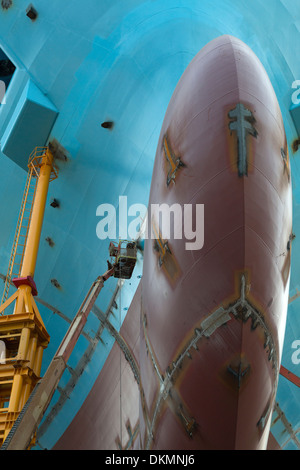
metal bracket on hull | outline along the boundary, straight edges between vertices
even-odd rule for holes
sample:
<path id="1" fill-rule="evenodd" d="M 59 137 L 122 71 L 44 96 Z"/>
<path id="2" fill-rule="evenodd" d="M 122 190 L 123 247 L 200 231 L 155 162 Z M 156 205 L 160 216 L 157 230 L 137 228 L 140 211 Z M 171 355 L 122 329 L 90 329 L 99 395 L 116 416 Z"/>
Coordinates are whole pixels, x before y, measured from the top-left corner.
<path id="1" fill-rule="evenodd" d="M 250 368 L 250 365 L 249 365 L 243 369 L 242 368 L 242 362 L 240 362 L 237 368 L 233 368 L 230 364 L 227 368 L 227 371 L 230 373 L 237 379 L 238 389 L 240 389 L 241 383 L 245 375 L 249 372 Z"/>
<path id="2" fill-rule="evenodd" d="M 155 238 L 153 246 L 154 250 L 159 253 L 159 257 L 158 261 L 159 267 L 161 267 L 164 261 L 164 259 L 167 254 L 171 254 L 171 251 L 168 244 L 168 240 L 163 240 L 160 232 L 156 225 L 153 220 L 153 222 L 152 226 Z"/>
<path id="3" fill-rule="evenodd" d="M 248 166 L 247 143 L 247 135 L 250 134 L 256 138 L 258 133 L 252 124 L 255 120 L 253 115 L 251 111 L 246 108 L 242 103 L 237 103 L 236 107 L 233 110 L 229 111 L 228 116 L 231 120 L 229 123 L 229 129 L 236 131 L 238 147 L 238 175 L 243 176 L 248 174 Z"/>
<path id="4" fill-rule="evenodd" d="M 167 176 L 167 186 L 169 186 L 171 182 L 175 183 L 175 179 L 178 169 L 185 166 L 180 157 L 176 157 L 171 148 L 168 139 L 167 135 L 165 135 L 163 141 L 163 147 L 165 156 L 168 164 L 170 168 L 168 173 Z"/>

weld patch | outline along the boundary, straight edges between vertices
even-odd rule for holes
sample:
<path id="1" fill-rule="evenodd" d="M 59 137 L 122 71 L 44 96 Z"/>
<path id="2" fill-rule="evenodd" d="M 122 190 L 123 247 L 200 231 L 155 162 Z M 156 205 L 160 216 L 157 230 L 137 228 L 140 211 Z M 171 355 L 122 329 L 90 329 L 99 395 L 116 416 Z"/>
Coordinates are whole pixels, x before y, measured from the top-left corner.
<path id="1" fill-rule="evenodd" d="M 203 330 L 203 334 L 206 338 L 207 337 L 211 336 L 217 328 L 231 320 L 231 317 L 229 313 L 221 307 L 214 312 L 201 323 L 201 329 Z"/>

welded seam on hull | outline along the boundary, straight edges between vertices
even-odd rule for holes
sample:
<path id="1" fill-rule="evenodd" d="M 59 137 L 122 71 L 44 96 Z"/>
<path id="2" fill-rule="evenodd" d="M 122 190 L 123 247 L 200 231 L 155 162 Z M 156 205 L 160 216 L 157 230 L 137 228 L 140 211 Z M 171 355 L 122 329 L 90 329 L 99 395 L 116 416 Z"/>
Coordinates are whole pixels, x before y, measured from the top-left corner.
<path id="1" fill-rule="evenodd" d="M 163 383 L 164 379 L 162 374 L 161 374 L 154 355 L 152 347 L 147 335 L 147 329 L 146 331 L 147 323 L 146 316 L 144 313 L 142 322 L 143 326 L 144 334 L 146 346 L 150 355 L 153 366 L 157 375 L 158 375 L 160 383 Z"/>
<path id="2" fill-rule="evenodd" d="M 106 315 L 101 312 L 98 313 L 100 320 L 106 328 L 116 341 L 124 355 L 132 370 L 135 379 L 138 385 L 140 385 L 140 375 L 138 366 L 132 353 L 124 338 L 122 336 L 113 326 L 105 316 Z"/>
<path id="3" fill-rule="evenodd" d="M 126 426 L 126 429 L 128 433 L 128 440 L 126 444 L 122 447 L 122 445 L 119 436 L 116 440 L 116 443 L 120 451 L 123 450 L 132 450 L 133 446 L 135 441 L 138 436 L 139 430 L 139 424 L 137 423 L 134 428 L 133 431 L 129 422 Z"/>
<path id="4" fill-rule="evenodd" d="M 221 326 L 233 319 L 241 319 L 244 323 L 251 319 L 251 329 L 254 330 L 259 326 L 263 329 L 265 336 L 264 348 L 268 350 L 268 360 L 272 361 L 275 377 L 275 381 L 272 395 L 276 392 L 278 379 L 278 363 L 276 347 L 271 333 L 261 313 L 254 307 L 250 304 L 246 298 L 246 280 L 244 275 L 241 276 L 241 283 L 240 298 L 233 304 L 229 305 L 226 309 L 220 307 L 202 321 L 199 328 L 195 328 L 194 335 L 182 352 L 172 364 L 167 369 L 165 377 L 160 374 L 158 365 L 152 351 L 149 340 L 146 333 L 146 318 L 144 317 L 143 325 L 146 342 L 154 368 L 160 380 L 160 390 L 155 407 L 150 426 L 148 426 L 148 434 L 145 448 L 149 449 L 153 437 L 153 433 L 157 417 L 163 402 L 168 398 L 170 390 L 174 384 L 175 374 L 182 364 L 185 357 L 192 358 L 190 351 L 192 348 L 198 350 L 197 343 L 201 338 L 210 336 Z M 270 411 L 269 406 L 264 416 L 263 415 L 257 424 L 263 428 Z"/>

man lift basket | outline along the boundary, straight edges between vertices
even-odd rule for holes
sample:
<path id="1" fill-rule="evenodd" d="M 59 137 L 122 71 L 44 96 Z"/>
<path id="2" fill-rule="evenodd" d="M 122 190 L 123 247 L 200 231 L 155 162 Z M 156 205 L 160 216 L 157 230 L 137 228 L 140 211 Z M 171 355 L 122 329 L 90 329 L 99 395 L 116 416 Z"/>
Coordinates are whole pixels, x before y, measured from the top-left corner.
<path id="1" fill-rule="evenodd" d="M 113 267 L 114 271 L 113 276 L 117 278 L 130 279 L 137 260 L 137 250 L 136 243 L 131 241 L 124 240 L 120 240 L 118 244 L 110 242 L 109 248 L 109 252 L 111 259 L 114 258 L 113 264 L 108 261 L 109 268 Z"/>

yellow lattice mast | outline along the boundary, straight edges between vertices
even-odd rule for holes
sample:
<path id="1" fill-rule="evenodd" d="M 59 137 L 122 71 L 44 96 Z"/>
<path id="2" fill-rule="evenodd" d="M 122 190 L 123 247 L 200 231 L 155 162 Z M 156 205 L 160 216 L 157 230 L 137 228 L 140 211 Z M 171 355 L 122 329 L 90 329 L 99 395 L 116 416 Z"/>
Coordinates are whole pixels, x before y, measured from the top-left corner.
<path id="1" fill-rule="evenodd" d="M 21 257 L 21 264 L 18 277 L 11 280 L 18 289 L 11 297 L 6 300 L 8 290 L 6 285 L 3 294 L 3 302 L 0 308 L 0 445 L 3 443 L 39 378 L 41 368 L 43 352 L 48 345 L 50 338 L 46 330 L 34 299 L 37 292 L 34 280 L 34 275 L 41 232 L 49 183 L 58 176 L 54 167 L 52 154 L 48 148 L 36 148 L 29 159 L 29 175 L 27 180 L 10 261 L 7 278 L 10 285 L 18 244 L 23 246 Z M 29 216 L 30 223 L 25 224 L 26 230 L 22 244 L 20 241 L 21 227 L 24 226 L 25 202 L 28 196 L 31 180 L 35 176 L 36 184 L 34 200 Z M 14 303 L 13 314 L 4 315 L 5 309 Z"/>

